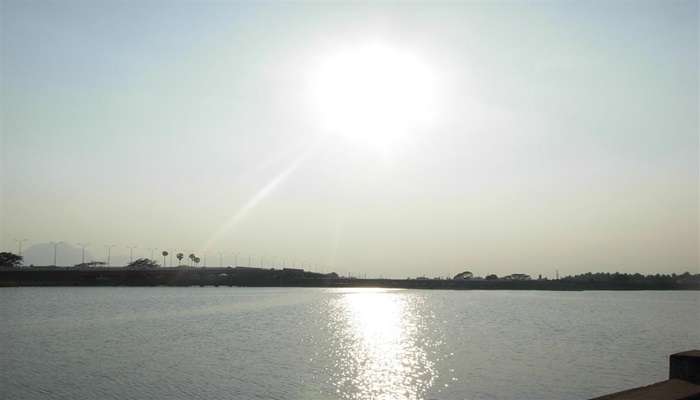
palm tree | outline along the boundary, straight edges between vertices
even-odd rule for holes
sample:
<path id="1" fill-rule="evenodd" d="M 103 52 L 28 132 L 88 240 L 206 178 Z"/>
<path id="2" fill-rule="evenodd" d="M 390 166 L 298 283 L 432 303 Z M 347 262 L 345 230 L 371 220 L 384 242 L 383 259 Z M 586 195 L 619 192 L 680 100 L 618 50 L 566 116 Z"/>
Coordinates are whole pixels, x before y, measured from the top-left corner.
<path id="1" fill-rule="evenodd" d="M 194 260 L 194 262 L 197 267 L 200 261 L 201 261 L 200 258 L 195 256 L 193 262 Z"/>
<path id="2" fill-rule="evenodd" d="M 184 256 L 184 254 L 182 253 L 177 253 L 176 257 L 178 260 L 179 265 L 181 265 L 181 262 Z"/>
<path id="3" fill-rule="evenodd" d="M 191 261 L 193 263 L 196 257 L 194 253 L 191 253 L 188 257 Z"/>
<path id="4" fill-rule="evenodd" d="M 168 255 L 169 254 L 168 251 L 162 251 L 162 255 L 164 259 L 164 263 L 163 265 L 165 268 L 166 264 L 166 258 Z"/>

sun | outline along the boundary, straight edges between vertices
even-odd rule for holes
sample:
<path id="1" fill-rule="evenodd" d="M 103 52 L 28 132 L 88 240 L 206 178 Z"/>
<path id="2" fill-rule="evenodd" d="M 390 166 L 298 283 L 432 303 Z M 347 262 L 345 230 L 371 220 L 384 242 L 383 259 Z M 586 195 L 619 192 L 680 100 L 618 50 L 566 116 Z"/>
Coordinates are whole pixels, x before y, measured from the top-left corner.
<path id="1" fill-rule="evenodd" d="M 309 83 L 310 103 L 315 119 L 324 131 L 341 135 L 346 138 L 378 146 L 391 146 L 407 135 L 429 126 L 436 114 L 436 78 L 433 68 L 413 52 L 402 48 L 381 43 L 370 43 L 340 49 L 321 58 L 315 68 L 311 69 Z"/>

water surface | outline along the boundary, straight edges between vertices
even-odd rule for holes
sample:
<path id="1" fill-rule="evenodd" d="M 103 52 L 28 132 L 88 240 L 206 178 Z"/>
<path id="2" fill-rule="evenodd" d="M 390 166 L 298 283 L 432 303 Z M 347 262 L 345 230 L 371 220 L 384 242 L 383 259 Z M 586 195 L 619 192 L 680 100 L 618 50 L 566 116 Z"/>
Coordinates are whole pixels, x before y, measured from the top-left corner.
<path id="1" fill-rule="evenodd" d="M 0 396 L 4 399 L 142 399 L 147 398 L 204 399 L 582 399 L 666 379 L 669 353 L 700 347 L 700 292 L 585 292 L 388 290 L 376 289 L 250 288 L 4 288 L 0 289 Z"/>

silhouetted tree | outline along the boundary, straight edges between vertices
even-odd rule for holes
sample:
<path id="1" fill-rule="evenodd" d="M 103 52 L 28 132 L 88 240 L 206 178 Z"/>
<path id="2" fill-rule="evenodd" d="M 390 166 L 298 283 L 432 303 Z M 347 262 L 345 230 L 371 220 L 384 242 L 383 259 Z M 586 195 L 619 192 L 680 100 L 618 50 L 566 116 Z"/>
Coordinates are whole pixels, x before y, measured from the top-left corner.
<path id="1" fill-rule="evenodd" d="M 616 273 L 593 273 L 589 272 L 587 273 L 565 277 L 561 280 L 573 282 L 602 283 L 624 284 L 631 283 L 644 283 L 652 285 L 667 284 L 677 282 L 683 282 L 685 277 L 692 276 L 687 272 L 681 275 L 663 274 L 643 275 L 639 273 L 632 274 L 615 272 Z"/>
<path id="2" fill-rule="evenodd" d="M 169 254 L 168 251 L 164 251 L 163 250 L 162 255 L 164 259 L 163 267 L 164 266 L 166 265 L 166 258 L 168 255 Z"/>
<path id="3" fill-rule="evenodd" d="M 486 280 L 497 280 L 498 278 L 499 277 L 495 274 L 490 274 L 485 277 Z"/>
<path id="4" fill-rule="evenodd" d="M 473 273 L 469 271 L 465 271 L 458 274 L 453 277 L 454 280 L 469 280 L 473 278 Z"/>
<path id="5" fill-rule="evenodd" d="M 193 260 L 196 266 L 198 266 L 198 265 L 201 260 L 200 258 L 195 256 Z"/>
<path id="6" fill-rule="evenodd" d="M 193 264 L 196 257 L 194 253 L 192 253 L 187 257 L 190 259 L 191 263 L 192 266 L 192 262 Z"/>
<path id="7" fill-rule="evenodd" d="M 23 257 L 10 252 L 0 252 L 0 267 L 17 267 L 21 266 Z"/>
<path id="8" fill-rule="evenodd" d="M 178 260 L 180 266 L 181 264 L 181 262 L 184 256 L 184 254 L 182 253 L 177 253 L 176 257 Z"/>
<path id="9" fill-rule="evenodd" d="M 153 260 L 146 258 L 140 258 L 128 264 L 127 268 L 149 269 L 156 268 L 160 266 Z"/>

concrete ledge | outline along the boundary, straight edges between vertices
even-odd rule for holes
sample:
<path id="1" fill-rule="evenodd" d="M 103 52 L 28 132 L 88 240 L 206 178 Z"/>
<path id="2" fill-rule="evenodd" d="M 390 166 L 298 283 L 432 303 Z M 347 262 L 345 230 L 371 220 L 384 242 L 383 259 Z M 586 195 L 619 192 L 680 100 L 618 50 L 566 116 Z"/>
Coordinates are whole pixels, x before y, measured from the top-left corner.
<path id="1" fill-rule="evenodd" d="M 669 379 L 679 379 L 696 384 L 700 384 L 700 350 L 693 350 L 674 354 L 670 356 L 670 360 Z"/>
<path id="2" fill-rule="evenodd" d="M 659 382 L 651 385 L 628 390 L 607 395 L 593 399 L 591 400 L 700 400 L 700 385 L 695 384 L 679 379 L 670 379 L 670 380 Z"/>

